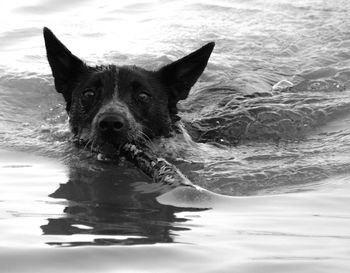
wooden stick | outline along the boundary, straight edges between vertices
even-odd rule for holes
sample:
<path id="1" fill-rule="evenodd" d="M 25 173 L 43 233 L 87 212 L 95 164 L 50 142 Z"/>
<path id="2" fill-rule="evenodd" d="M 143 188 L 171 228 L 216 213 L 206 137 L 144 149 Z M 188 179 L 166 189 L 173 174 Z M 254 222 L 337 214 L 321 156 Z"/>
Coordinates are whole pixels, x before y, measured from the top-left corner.
<path id="1" fill-rule="evenodd" d="M 172 186 L 173 187 L 186 186 L 195 187 L 186 176 L 182 174 L 180 170 L 162 158 L 159 158 L 154 155 L 139 148 L 133 144 L 125 144 L 122 148 L 123 154 L 128 160 L 132 162 L 139 168 L 147 175 L 153 179 L 155 183 L 159 183 Z"/>

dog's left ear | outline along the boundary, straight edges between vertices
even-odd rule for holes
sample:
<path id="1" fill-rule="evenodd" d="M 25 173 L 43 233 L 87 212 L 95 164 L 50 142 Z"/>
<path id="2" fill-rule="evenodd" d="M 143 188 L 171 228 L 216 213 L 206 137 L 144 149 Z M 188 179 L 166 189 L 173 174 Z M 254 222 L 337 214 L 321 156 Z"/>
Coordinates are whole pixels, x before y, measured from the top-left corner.
<path id="1" fill-rule="evenodd" d="M 211 42 L 194 52 L 180 59 L 161 68 L 157 73 L 160 73 L 160 77 L 164 84 L 169 87 L 170 94 L 169 95 L 169 99 L 170 107 L 174 107 L 178 101 L 186 99 L 189 93 L 191 88 L 196 82 L 204 70 L 208 62 L 208 60 L 213 50 L 215 43 Z"/>
<path id="2" fill-rule="evenodd" d="M 79 58 L 72 54 L 60 40 L 53 34 L 51 30 L 45 27 L 43 30 L 44 37 L 48 60 L 50 65 L 55 82 L 55 87 L 58 92 L 63 94 L 67 104 L 66 108 L 68 112 L 71 104 L 72 96 L 70 88 L 72 84 L 81 73 L 86 69 L 86 65 Z"/>

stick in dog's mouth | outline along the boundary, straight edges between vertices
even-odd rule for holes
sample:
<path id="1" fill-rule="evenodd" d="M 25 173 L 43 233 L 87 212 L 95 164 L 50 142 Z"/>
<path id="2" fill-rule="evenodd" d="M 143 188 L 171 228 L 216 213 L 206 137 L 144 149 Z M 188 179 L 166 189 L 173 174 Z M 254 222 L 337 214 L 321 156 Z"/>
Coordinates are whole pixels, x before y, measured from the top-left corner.
<path id="1" fill-rule="evenodd" d="M 122 152 L 125 157 L 139 168 L 147 175 L 152 178 L 155 183 L 159 183 L 170 186 L 175 187 L 182 186 L 186 186 L 195 187 L 192 183 L 180 170 L 173 165 L 162 158 L 160 158 L 150 152 L 138 147 L 134 144 L 126 143 L 122 148 Z"/>
<path id="2" fill-rule="evenodd" d="M 92 148 L 93 151 L 97 153 L 97 160 L 104 162 L 119 162 L 122 157 L 121 153 L 123 145 L 118 146 L 120 147 L 115 147 L 111 144 L 106 144 L 96 149 Z"/>
<path id="3" fill-rule="evenodd" d="M 144 145 L 138 145 L 134 143 L 124 143 L 120 148 L 117 153 L 113 154 L 105 154 L 100 151 L 95 151 L 97 154 L 97 160 L 105 162 L 118 162 L 121 158 L 125 158 L 136 166 L 148 176 L 156 183 L 159 183 L 173 187 L 183 186 L 187 186 L 194 187 L 192 183 L 179 169 L 164 159 L 158 157 L 149 150 L 146 146 L 142 147 Z M 78 140 L 76 139 L 72 141 L 78 146 L 84 145 L 85 147 L 89 144 L 81 139 Z"/>
<path id="4" fill-rule="evenodd" d="M 74 145 L 81 148 L 90 150 L 92 153 L 96 155 L 96 159 L 99 161 L 104 162 L 119 162 L 122 157 L 121 152 L 122 148 L 125 143 L 116 146 L 110 143 L 106 142 L 99 145 L 95 145 L 92 143 L 94 142 L 87 139 L 78 137 L 73 137 L 71 140 Z"/>

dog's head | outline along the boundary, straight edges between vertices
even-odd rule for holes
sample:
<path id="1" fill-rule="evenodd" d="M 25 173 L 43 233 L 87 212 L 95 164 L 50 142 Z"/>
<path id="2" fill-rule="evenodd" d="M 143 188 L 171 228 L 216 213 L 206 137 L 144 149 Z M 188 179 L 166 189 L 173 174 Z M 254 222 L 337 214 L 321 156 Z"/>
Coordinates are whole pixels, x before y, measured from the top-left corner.
<path id="1" fill-rule="evenodd" d="M 48 59 L 54 79 L 56 90 L 63 95 L 66 102 L 66 109 L 69 116 L 71 129 L 76 138 L 85 142 L 89 142 L 95 150 L 104 154 L 116 154 L 125 142 L 137 142 L 145 138 L 151 139 L 155 137 L 171 135 L 174 123 L 179 119 L 177 115 L 177 101 L 186 99 L 191 88 L 205 69 L 210 55 L 214 47 L 214 43 L 210 43 L 181 59 L 167 65 L 156 71 L 149 71 L 136 66 L 127 66 L 107 65 L 91 67 L 87 65 L 67 49 L 48 28 L 44 28 L 44 36 Z"/>

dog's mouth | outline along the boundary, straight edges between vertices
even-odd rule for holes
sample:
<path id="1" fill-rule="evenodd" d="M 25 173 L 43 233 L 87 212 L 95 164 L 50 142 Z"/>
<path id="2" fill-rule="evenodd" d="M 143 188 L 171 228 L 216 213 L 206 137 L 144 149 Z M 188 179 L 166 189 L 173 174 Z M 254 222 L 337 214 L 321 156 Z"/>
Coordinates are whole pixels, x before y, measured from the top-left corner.
<path id="1" fill-rule="evenodd" d="M 115 161 L 119 161 L 121 157 L 121 151 L 124 144 L 114 145 L 116 144 L 108 143 L 104 143 L 97 146 L 92 146 L 92 151 L 97 154 L 97 157 L 96 157 L 98 161 L 107 162 Z"/>
<path id="2" fill-rule="evenodd" d="M 92 154 L 96 155 L 96 159 L 99 161 L 104 162 L 118 162 L 122 159 L 123 159 L 122 151 L 122 147 L 129 142 L 126 141 L 117 143 L 106 142 L 108 141 L 100 142 L 96 142 L 85 139 L 75 137 L 73 140 L 73 143 L 80 148 L 82 148 L 86 150 L 89 150 Z"/>
<path id="3" fill-rule="evenodd" d="M 125 149 L 122 148 L 127 144 L 132 145 L 139 147 L 144 147 L 148 146 L 146 139 L 142 137 L 141 138 L 142 134 L 138 134 L 136 130 L 132 131 L 127 134 L 122 133 L 118 134 L 102 134 L 101 132 L 93 130 L 91 134 L 91 130 L 81 130 L 80 132 L 74 135 L 72 139 L 74 144 L 81 149 L 86 151 L 90 151 L 92 156 L 95 156 L 98 161 L 106 162 L 121 163 L 125 162 Z"/>

